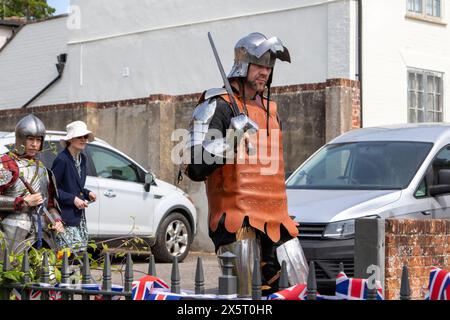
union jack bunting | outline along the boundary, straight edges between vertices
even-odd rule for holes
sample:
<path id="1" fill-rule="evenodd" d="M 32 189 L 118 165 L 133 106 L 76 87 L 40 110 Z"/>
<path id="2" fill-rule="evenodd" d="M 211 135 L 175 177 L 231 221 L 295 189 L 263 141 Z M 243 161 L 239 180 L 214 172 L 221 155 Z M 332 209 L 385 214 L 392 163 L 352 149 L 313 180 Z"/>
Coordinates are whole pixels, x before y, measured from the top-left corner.
<path id="1" fill-rule="evenodd" d="M 298 284 L 289 288 L 272 294 L 267 297 L 267 300 L 307 300 L 307 284 Z M 316 300 L 341 300 L 341 298 L 333 296 L 322 295 L 318 293 L 316 295 Z"/>
<path id="2" fill-rule="evenodd" d="M 41 300 L 41 296 L 42 292 L 39 290 L 31 290 L 29 294 L 29 300 Z M 22 296 L 20 292 L 16 289 L 13 289 L 12 292 L 13 295 L 15 300 L 22 300 Z"/>
<path id="3" fill-rule="evenodd" d="M 167 291 L 159 290 L 153 290 L 153 292 L 148 295 L 145 300 L 180 300 L 182 299 L 182 295 L 180 294 L 175 294 Z"/>
<path id="4" fill-rule="evenodd" d="M 337 276 L 336 281 L 336 297 L 347 300 L 366 300 L 368 293 L 368 279 L 348 278 L 344 272 L 340 272 Z M 382 289 L 379 281 L 376 281 L 377 291 L 377 300 L 383 300 Z"/>
<path id="5" fill-rule="evenodd" d="M 425 298 L 427 300 L 450 300 L 450 272 L 436 267 L 432 267 L 429 280 L 428 292 Z"/>
<path id="6" fill-rule="evenodd" d="M 296 285 L 291 287 L 284 290 L 279 291 L 268 296 L 267 300 L 306 300 L 307 294 L 307 286 L 304 284 L 298 284 Z"/>
<path id="7" fill-rule="evenodd" d="M 91 290 L 102 290 L 102 286 L 99 284 L 82 284 L 81 287 L 82 289 Z M 111 291 L 116 292 L 123 292 L 124 288 L 123 286 L 117 285 L 112 284 Z M 113 295 L 111 298 L 111 300 L 119 300 L 123 297 L 119 295 Z M 94 300 L 104 300 L 103 297 L 103 295 L 99 294 L 94 297 Z"/>
<path id="8" fill-rule="evenodd" d="M 132 300 L 148 300 L 148 296 L 152 293 L 153 289 L 168 289 L 169 287 L 164 281 L 156 277 L 152 276 L 145 276 L 140 279 L 136 281 L 133 281 L 132 286 Z"/>

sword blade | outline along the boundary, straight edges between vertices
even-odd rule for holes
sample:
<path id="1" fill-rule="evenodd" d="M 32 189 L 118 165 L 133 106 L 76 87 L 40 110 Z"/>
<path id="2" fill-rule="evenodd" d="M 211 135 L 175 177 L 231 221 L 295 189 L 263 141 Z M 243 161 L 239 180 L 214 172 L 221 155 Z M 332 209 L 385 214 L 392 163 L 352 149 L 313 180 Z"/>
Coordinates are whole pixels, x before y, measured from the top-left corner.
<path id="1" fill-rule="evenodd" d="M 208 32 L 208 36 L 217 64 L 219 68 L 220 73 L 224 83 L 225 88 L 230 98 L 230 99 L 232 106 L 234 116 L 238 116 L 241 112 L 240 112 L 236 102 L 234 96 L 231 86 L 227 77 L 225 73 L 221 62 L 217 51 L 211 34 L 212 33 Z"/>

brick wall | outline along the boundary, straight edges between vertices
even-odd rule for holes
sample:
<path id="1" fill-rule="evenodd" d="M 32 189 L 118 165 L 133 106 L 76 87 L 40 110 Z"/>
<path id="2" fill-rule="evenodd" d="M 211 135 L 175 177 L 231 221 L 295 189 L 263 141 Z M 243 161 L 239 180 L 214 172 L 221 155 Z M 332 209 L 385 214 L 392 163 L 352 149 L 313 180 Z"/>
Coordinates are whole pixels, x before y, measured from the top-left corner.
<path id="1" fill-rule="evenodd" d="M 407 265 L 409 269 L 410 282 L 412 299 L 423 299 L 427 290 L 429 279 L 429 273 L 433 265 L 450 271 L 450 220 L 399 220 L 387 219 L 385 225 L 385 299 L 399 299 L 401 273 L 403 265 Z"/>

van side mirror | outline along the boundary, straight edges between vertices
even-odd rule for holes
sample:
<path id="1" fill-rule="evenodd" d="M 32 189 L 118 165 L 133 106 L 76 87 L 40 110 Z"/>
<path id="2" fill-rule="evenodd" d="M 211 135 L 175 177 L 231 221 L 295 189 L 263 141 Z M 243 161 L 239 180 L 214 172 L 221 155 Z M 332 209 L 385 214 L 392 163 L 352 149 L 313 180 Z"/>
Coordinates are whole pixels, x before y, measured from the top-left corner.
<path id="1" fill-rule="evenodd" d="M 152 173 L 146 173 L 145 175 L 145 179 L 144 188 L 146 192 L 149 192 L 150 190 L 150 186 L 155 183 L 155 178 Z"/>
<path id="2" fill-rule="evenodd" d="M 450 193 L 450 185 L 435 185 L 429 187 L 429 192 L 432 197 Z"/>
<path id="3" fill-rule="evenodd" d="M 431 196 L 436 196 L 445 194 L 450 193 L 450 169 L 442 168 L 438 170 L 437 177 L 437 184 L 429 187 L 429 192 Z"/>

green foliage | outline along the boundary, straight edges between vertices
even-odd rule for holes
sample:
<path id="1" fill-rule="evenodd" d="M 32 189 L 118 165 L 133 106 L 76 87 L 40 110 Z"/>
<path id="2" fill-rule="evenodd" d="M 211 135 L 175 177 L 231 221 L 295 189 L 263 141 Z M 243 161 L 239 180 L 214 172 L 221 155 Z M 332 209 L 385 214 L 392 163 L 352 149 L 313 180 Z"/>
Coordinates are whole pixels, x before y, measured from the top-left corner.
<path id="1" fill-rule="evenodd" d="M 13 17 L 29 17 L 29 19 L 33 20 L 46 18 L 53 15 L 56 10 L 52 7 L 48 5 L 46 0 L 0 0 L 0 18 Z"/>

